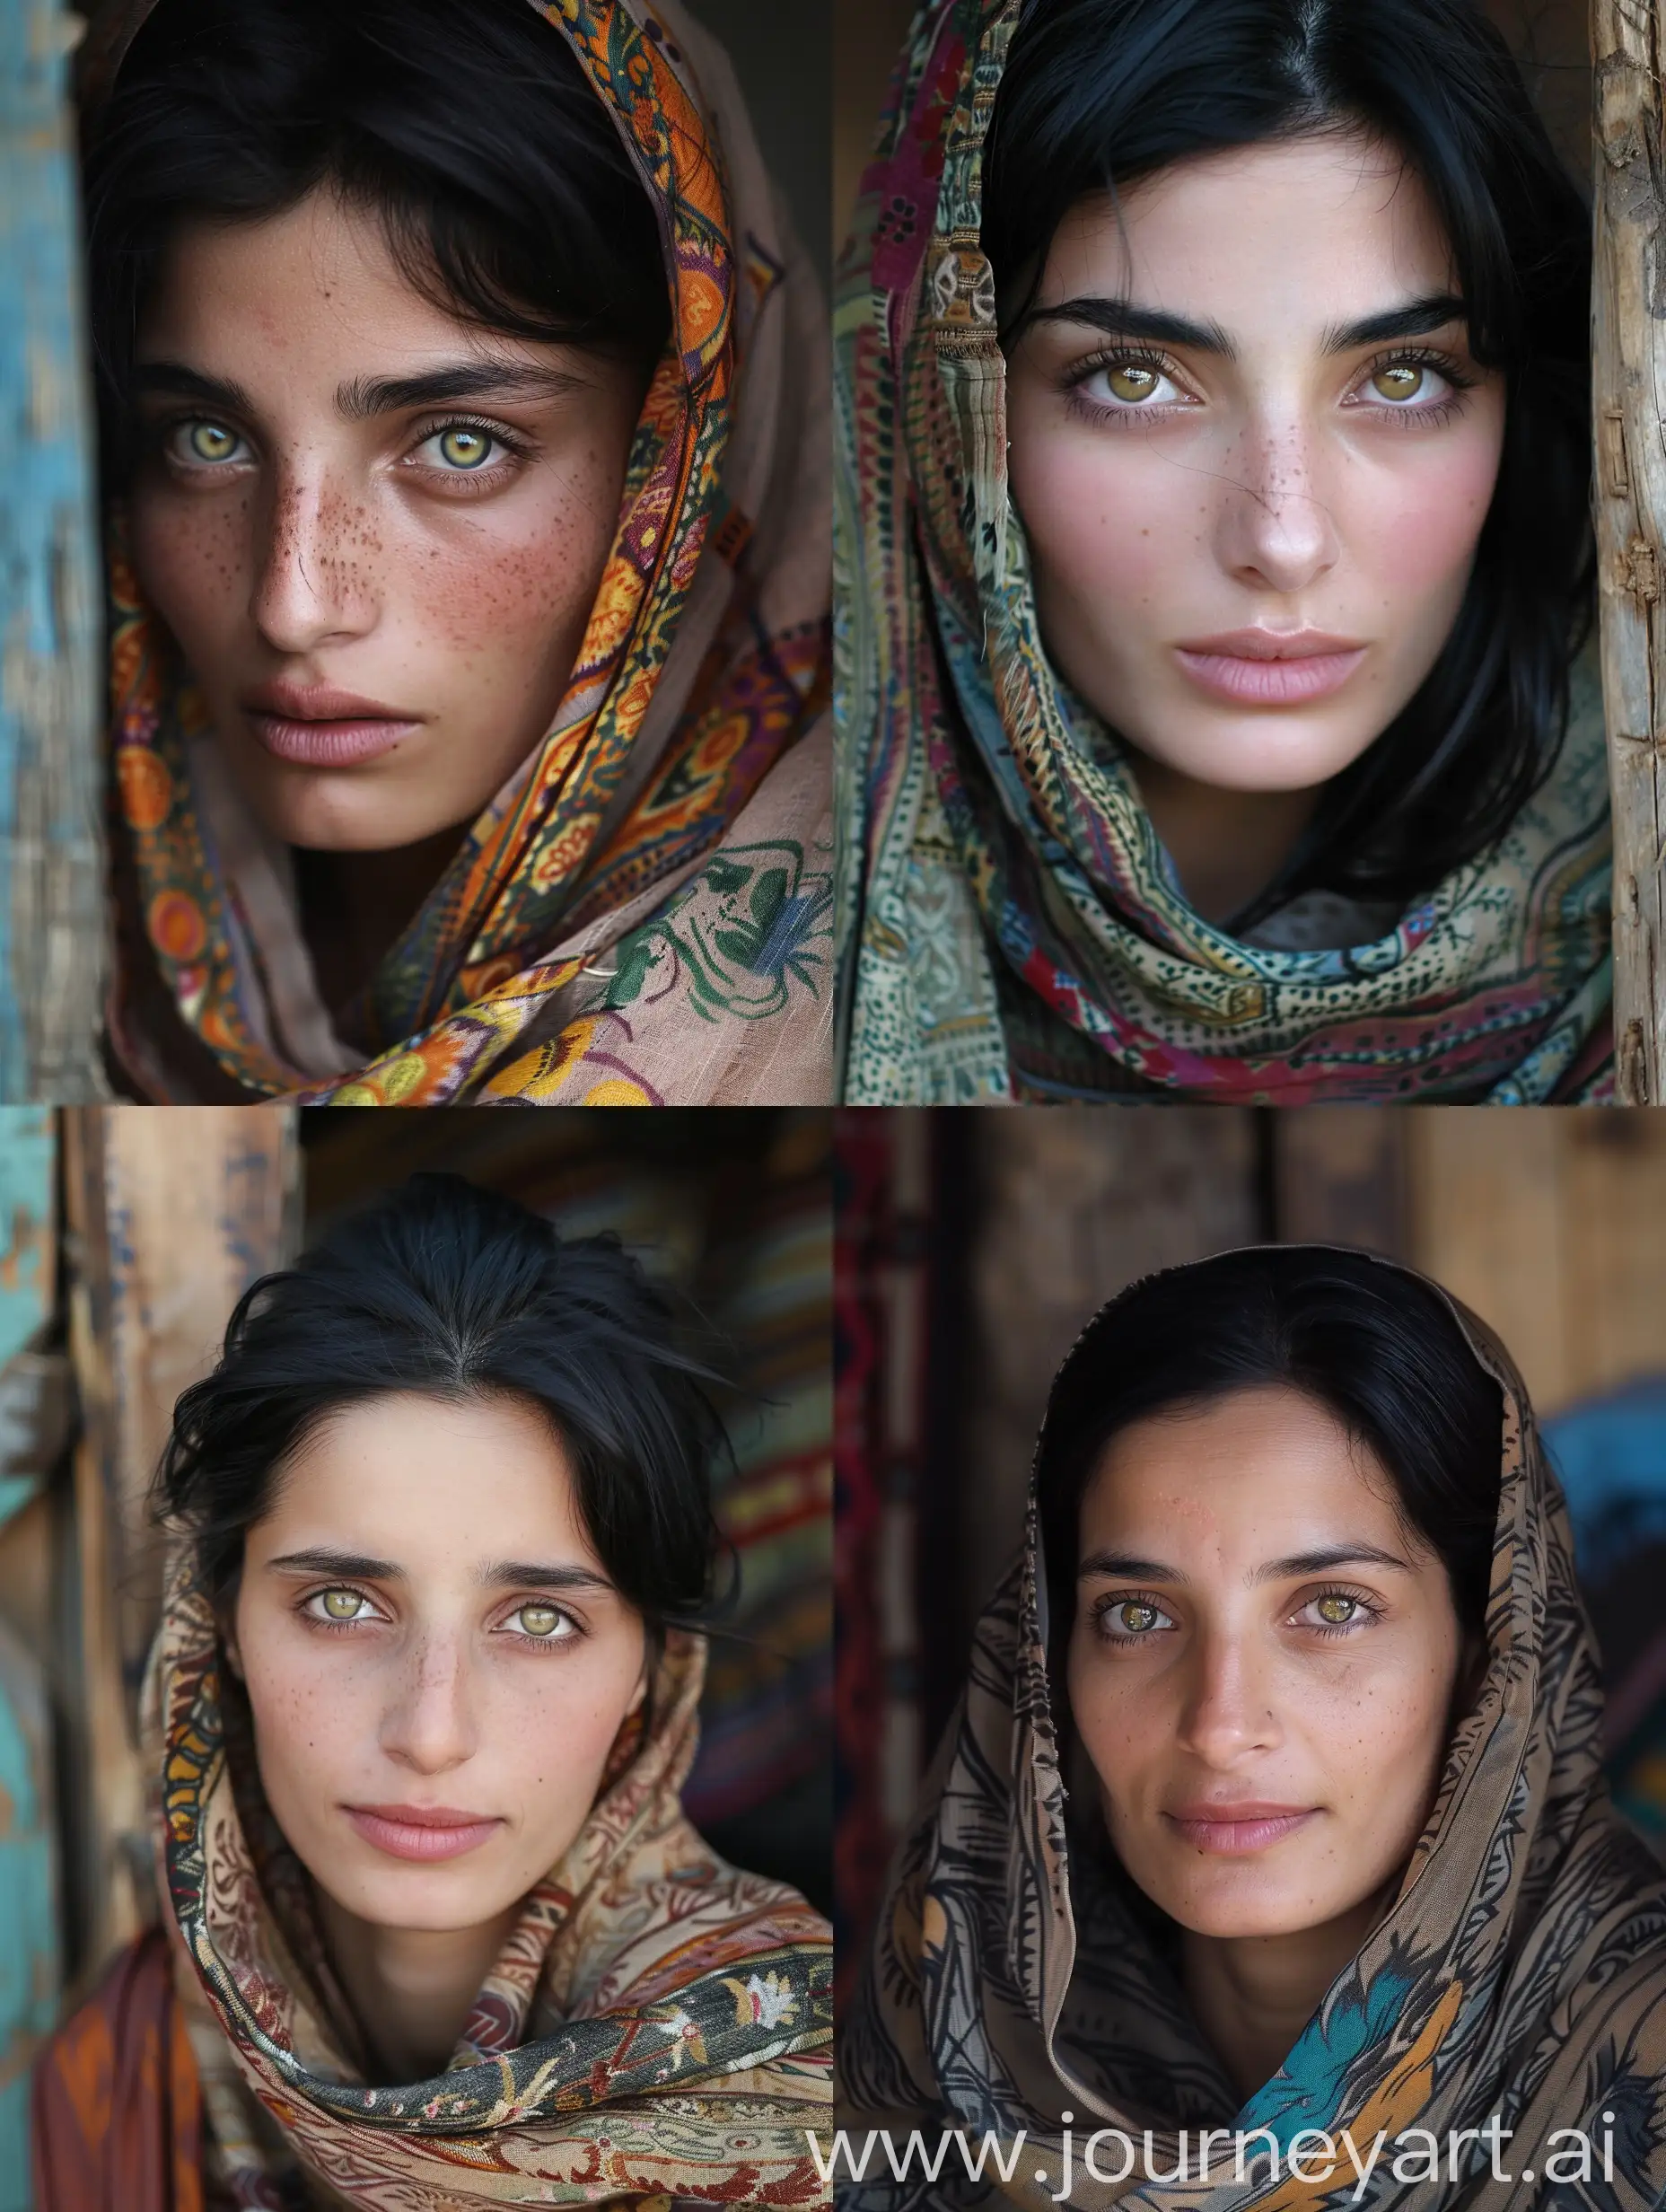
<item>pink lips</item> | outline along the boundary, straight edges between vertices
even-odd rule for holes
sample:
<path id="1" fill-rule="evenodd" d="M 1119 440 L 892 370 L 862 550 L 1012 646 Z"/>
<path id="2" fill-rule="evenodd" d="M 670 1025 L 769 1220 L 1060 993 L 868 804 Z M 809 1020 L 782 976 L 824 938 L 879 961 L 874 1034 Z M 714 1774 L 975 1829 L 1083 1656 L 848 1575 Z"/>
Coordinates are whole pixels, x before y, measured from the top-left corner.
<path id="1" fill-rule="evenodd" d="M 378 702 L 327 686 L 305 686 L 276 681 L 247 693 L 241 703 L 257 740 L 277 759 L 298 765 L 328 768 L 354 766 L 387 751 L 420 726 L 420 718 Z"/>
<path id="2" fill-rule="evenodd" d="M 456 1809 L 385 1805 L 344 1808 L 358 1833 L 376 1848 L 401 1859 L 428 1862 L 450 1859 L 478 1847 L 502 1824 L 496 1818 L 483 1819 Z"/>
<path id="3" fill-rule="evenodd" d="M 1281 707 L 1302 704 L 1331 695 L 1349 680 L 1365 655 L 1365 646 L 1318 631 L 1279 632 L 1253 628 L 1188 643 L 1174 648 L 1181 667 L 1193 681 L 1214 696 L 1239 705 Z"/>
<path id="4" fill-rule="evenodd" d="M 1315 1816 L 1318 1808 L 1303 1808 L 1258 1802 L 1235 1804 L 1189 1804 L 1165 1814 L 1186 1842 L 1197 1850 L 1225 1856 L 1241 1856 L 1258 1851 L 1290 1834 Z"/>

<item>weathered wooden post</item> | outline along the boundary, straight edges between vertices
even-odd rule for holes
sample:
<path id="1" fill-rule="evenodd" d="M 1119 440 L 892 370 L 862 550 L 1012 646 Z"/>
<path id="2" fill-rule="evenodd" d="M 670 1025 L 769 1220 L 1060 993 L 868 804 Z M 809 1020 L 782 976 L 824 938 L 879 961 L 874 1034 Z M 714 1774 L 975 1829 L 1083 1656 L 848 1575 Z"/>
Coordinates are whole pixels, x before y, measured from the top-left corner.
<path id="1" fill-rule="evenodd" d="M 90 401 L 67 62 L 81 22 L 56 0 L 0 0 L 0 1101 L 65 1102 L 102 1096 L 96 1043 L 106 959 L 101 822 L 101 622 Z"/>
<path id="2" fill-rule="evenodd" d="M 1666 1102 L 1666 568 L 1662 558 L 1666 512 L 1666 202 L 1662 170 L 1662 59 L 1666 59 L 1666 0 L 1592 0 L 1595 124 L 1594 425 L 1602 666 L 1614 819 L 1614 951 L 1617 1081 L 1621 1102 L 1641 1106 Z"/>
<path id="3" fill-rule="evenodd" d="M 146 1516 L 146 1491 L 180 1390 L 211 1367 L 232 1306 L 252 1280 L 293 1256 L 299 1217 L 299 1168 L 294 1110 L 273 1106 L 146 1109 L 124 1105 L 64 1115 L 64 1195 L 71 1246 L 69 1335 L 81 1418 L 73 1472 L 82 1630 L 73 1754 L 84 1794 L 71 1853 L 81 1950 L 71 1969 L 71 1997 L 80 1997 L 115 1952 L 154 1916 L 153 1874 L 145 1824 L 146 1760 L 138 1726 L 138 1696 L 145 1658 L 159 1614 L 163 1556 Z"/>

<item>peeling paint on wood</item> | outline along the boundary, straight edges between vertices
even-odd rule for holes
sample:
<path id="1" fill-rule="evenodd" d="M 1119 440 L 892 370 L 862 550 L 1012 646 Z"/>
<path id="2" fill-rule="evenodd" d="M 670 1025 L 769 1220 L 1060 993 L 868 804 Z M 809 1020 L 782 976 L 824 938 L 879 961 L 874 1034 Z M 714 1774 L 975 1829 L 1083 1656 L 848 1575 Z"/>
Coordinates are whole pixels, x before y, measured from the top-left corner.
<path id="1" fill-rule="evenodd" d="M 1600 561 L 1602 676 L 1608 728 L 1615 848 L 1613 930 L 1618 1093 L 1623 1104 L 1644 1105 L 1666 1100 L 1666 609 L 1662 606 L 1661 548 L 1666 534 L 1666 450 L 1660 430 L 1666 409 L 1666 198 L 1662 195 L 1662 57 L 1666 51 L 1666 0 L 1593 0 L 1591 28 L 1595 98 L 1594 430 L 1599 463 L 1595 505 Z"/>
<path id="2" fill-rule="evenodd" d="M 92 426 L 66 62 L 78 22 L 57 0 L 0 0 L 0 1100 L 66 1102 L 107 1095 L 96 1057 L 105 959 L 101 818 L 102 659 Z"/>

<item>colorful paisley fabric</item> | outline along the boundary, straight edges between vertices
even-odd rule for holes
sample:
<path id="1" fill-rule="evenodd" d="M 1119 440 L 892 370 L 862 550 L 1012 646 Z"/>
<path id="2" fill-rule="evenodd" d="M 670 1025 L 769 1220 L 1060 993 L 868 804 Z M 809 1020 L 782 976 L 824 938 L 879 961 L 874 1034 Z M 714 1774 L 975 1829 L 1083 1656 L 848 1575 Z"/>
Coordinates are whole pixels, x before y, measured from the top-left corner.
<path id="1" fill-rule="evenodd" d="M 1575 712 L 1557 770 L 1493 854 L 1459 870 L 1374 942 L 1342 950 L 1276 950 L 1235 940 L 1197 915 L 1176 889 L 1118 744 L 1057 682 L 1039 635 L 1023 531 L 1007 495 L 1004 380 L 990 266 L 980 249 L 981 148 L 1022 0 L 922 0 L 842 265 L 836 307 L 836 747 L 841 1094 L 851 1103 L 944 1103 L 1152 1093 L 1226 1103 L 1461 1099 L 1516 1103 L 1610 1096 L 1609 849 L 1603 723 L 1594 673 L 1576 671 Z"/>
<path id="2" fill-rule="evenodd" d="M 152 2043 L 111 2050 L 116 2006 L 101 1991 L 57 2032 L 37 2070 L 36 2171 L 39 2212 L 166 2212 L 323 2206 L 370 2212 L 591 2204 L 796 2206 L 825 2202 L 809 2139 L 828 2118 L 831 2068 L 831 1946 L 828 1926 L 794 1891 L 719 1861 L 684 1819 L 679 1794 L 695 1754 L 704 1639 L 671 1631 L 653 1681 L 651 1731 L 627 1721 L 589 1821 L 557 1865 L 530 1893 L 443 2076 L 413 2085 L 367 2087 L 363 2046 L 321 1942 L 307 1877 L 260 1791 L 246 1698 L 226 1670 L 211 1611 L 183 1557 L 175 1563 L 145 1687 L 147 1732 L 159 1749 L 156 1824 L 177 2014 L 162 2015 L 153 1988 L 140 2013 Z M 96 2113 L 117 2116 L 152 2178 L 145 2197 L 89 2195 L 86 2177 L 112 2172 Z M 143 1986 L 157 1944 L 153 1931 L 118 1960 L 110 1985 Z M 199 2172 L 181 2160 L 180 2140 L 202 2148 Z"/>
<path id="3" fill-rule="evenodd" d="M 112 1049 L 135 1088 L 156 1102 L 255 1094 L 353 1104 L 818 1102 L 830 1095 L 831 835 L 827 647 L 829 592 L 826 325 L 813 276 L 783 228 L 727 60 L 672 0 L 546 0 L 552 37 L 567 38 L 618 124 L 662 218 L 673 288 L 673 338 L 644 405 L 611 553 L 566 695 L 543 745 L 475 824 L 460 854 L 342 1023 L 371 1050 L 343 1044 L 320 999 L 300 931 L 285 854 L 266 838 L 220 771 L 201 705 L 163 628 L 145 605 L 115 522 L 110 550 L 118 976 L 110 1017 Z M 117 0 L 89 44 L 108 75 L 151 1 Z"/>
<path id="4" fill-rule="evenodd" d="M 1358 2201 L 1385 2212 L 1654 2212 L 1666 2192 L 1666 1872 L 1611 1812 L 1601 1772 L 1602 1699 L 1594 1643 L 1576 1583 L 1569 1522 L 1519 1374 L 1495 1339 L 1453 1303 L 1476 1358 L 1503 1388 L 1502 1489 L 1487 1620 L 1488 1669 L 1452 1738 L 1435 1802 L 1390 1909 L 1328 1992 L 1277 2072 L 1242 2107 L 1190 2018 L 1155 1915 L 1114 1862 L 1100 1818 L 1067 1804 L 1050 1703 L 1040 1603 L 1045 1586 L 1033 1488 L 1023 1553 L 978 1626 L 966 1690 L 896 1861 L 860 1995 L 839 2016 L 837 2126 L 850 2132 L 889 2127 L 899 2148 L 909 2129 L 1028 2137 L 1008 2197 L 1020 2203 L 1160 2207 L 1166 2212 L 1322 2212 Z M 1345 2180 L 1301 2179 L 1248 2162 L 1241 2183 L 1216 2138 L 1211 2182 L 1155 2187 L 1145 2179 L 1147 2129 L 1152 2172 L 1178 2176 L 1180 2129 L 1188 2130 L 1194 2178 L 1203 2129 L 1272 2131 L 1285 2155 L 1299 2129 L 1329 2130 Z M 840 2186 L 840 2212 L 893 2212 L 994 2201 L 995 2190 L 969 2187 L 952 2151 L 940 2185 Z M 1121 2129 L 1137 2147 L 1130 2179 L 1097 2184 L 1075 2163 L 1071 2193 L 1057 2199 L 1065 2111 L 1078 2150 L 1092 2129 Z M 1054 1383 L 1048 1413 L 1091 1391 L 1100 1348 L 1118 1326 L 1115 1300 L 1086 1328 Z M 1451 2149 L 1450 2130 L 1485 2129 L 1495 2113 L 1513 2134 L 1498 2181 L 1485 2141 Z M 1597 2153 L 1588 2184 L 1555 2178 L 1579 2155 L 1550 2140 L 1558 2129 L 1583 2130 Z M 1365 2194 L 1339 2146 L 1346 2128 L 1366 2159 L 1379 2129 L 1390 2144 Z M 1429 2129 L 1440 2144 L 1441 2178 L 1429 2178 L 1425 2144 L 1395 2137 Z M 1101 2172 L 1124 2162 L 1115 2144 L 1098 2153 Z"/>

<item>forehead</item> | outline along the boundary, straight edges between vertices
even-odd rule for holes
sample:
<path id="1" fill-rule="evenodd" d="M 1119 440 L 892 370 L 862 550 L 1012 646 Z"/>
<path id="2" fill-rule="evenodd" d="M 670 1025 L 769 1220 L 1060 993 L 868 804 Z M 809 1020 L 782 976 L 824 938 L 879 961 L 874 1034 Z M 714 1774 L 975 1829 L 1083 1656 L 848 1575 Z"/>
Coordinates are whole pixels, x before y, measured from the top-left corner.
<path id="1" fill-rule="evenodd" d="M 498 1396 L 454 1400 L 401 1391 L 373 1398 L 336 1410 L 316 1428 L 279 1476 L 266 1516 L 249 1534 L 250 1550 L 256 1555 L 325 1543 L 393 1560 L 410 1571 L 469 1576 L 481 1559 L 558 1558 L 594 1564 L 594 1553 L 583 1527 L 572 1456 L 540 1409 L 522 1400 Z"/>
<path id="2" fill-rule="evenodd" d="M 1316 328 L 1362 318 L 1404 299 L 1444 291 L 1454 279 L 1449 244 L 1424 182 L 1393 149 L 1363 136 L 1336 134 L 1265 144 L 1195 157 L 1140 180 L 1113 200 L 1103 195 L 1079 202 L 1065 215 L 1050 247 L 1038 304 L 1049 305 L 1083 295 L 1119 297 L 1245 329 L 1291 324 Z"/>
<path id="3" fill-rule="evenodd" d="M 197 221 L 184 224 L 171 240 L 145 305 L 139 333 L 142 348 L 225 367 L 235 356 L 235 372 L 245 382 L 264 356 L 284 375 L 303 372 L 311 359 L 399 361 L 439 354 L 450 360 L 479 345 L 479 330 L 417 290 L 395 264 L 377 215 L 320 188 L 281 215 L 250 222 Z"/>
<path id="4" fill-rule="evenodd" d="M 1349 1537 L 1391 1545 L 1400 1532 L 1396 1497 L 1389 1474 L 1328 1411 L 1302 1393 L 1280 1385 L 1242 1390 L 1199 1406 L 1172 1409 L 1121 1429 L 1105 1448 L 1084 1489 L 1080 1517 L 1083 1547 L 1117 1542 L 1132 1550 L 1150 1542 L 1158 1556 L 1174 1559 L 1175 1548 L 1198 1543 L 1261 1558 Z"/>

